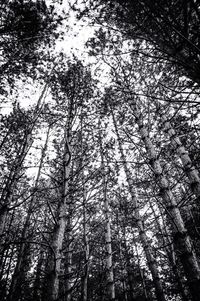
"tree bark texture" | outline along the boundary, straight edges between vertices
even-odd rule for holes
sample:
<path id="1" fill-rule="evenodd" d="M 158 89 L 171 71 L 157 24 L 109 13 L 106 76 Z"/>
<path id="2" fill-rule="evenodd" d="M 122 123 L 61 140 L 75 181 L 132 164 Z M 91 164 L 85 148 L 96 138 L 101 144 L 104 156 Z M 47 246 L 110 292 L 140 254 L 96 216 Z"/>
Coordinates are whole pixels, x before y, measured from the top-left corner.
<path id="1" fill-rule="evenodd" d="M 87 220 L 87 215 L 85 205 L 86 205 L 85 203 L 86 201 L 85 194 L 84 192 L 84 196 L 83 213 L 83 233 L 84 251 L 84 272 L 82 283 L 82 301 L 87 301 L 88 299 L 88 285 L 89 267 L 89 242 L 88 237 Z"/>
<path id="2" fill-rule="evenodd" d="M 186 276 L 188 281 L 189 288 L 194 301 L 200 300 L 200 270 L 197 258 L 190 238 L 185 227 L 181 214 L 171 190 L 170 189 L 168 181 L 163 173 L 162 168 L 157 156 L 155 148 L 151 141 L 149 137 L 148 132 L 143 122 L 142 114 L 140 112 L 138 108 L 135 100 L 132 100 L 131 105 L 132 110 L 135 117 L 136 122 L 138 126 L 141 137 L 146 149 L 147 155 L 149 159 L 149 163 L 154 173 L 155 177 L 156 183 L 160 189 L 160 191 L 164 205 L 167 210 L 172 228 L 174 240 L 174 243 L 176 247 L 176 252 L 180 259 Z"/>
<path id="3" fill-rule="evenodd" d="M 105 183 L 104 190 L 104 208 L 106 224 L 106 230 L 105 235 L 106 245 L 107 257 L 106 261 L 107 265 L 107 270 L 108 288 L 109 292 L 110 300 L 115 300 L 115 295 L 114 276 L 113 272 L 112 255 L 112 246 L 111 229 L 111 225 L 109 213 L 109 205 L 107 197 L 107 183 Z"/>
<path id="4" fill-rule="evenodd" d="M 58 300 L 59 294 L 59 277 L 61 268 L 62 248 L 64 237 L 68 219 L 67 214 L 68 204 L 69 202 L 67 194 L 68 192 L 68 184 L 70 172 L 71 160 L 71 153 L 68 140 L 68 136 L 65 131 L 65 141 L 63 161 L 63 169 L 64 173 L 63 184 L 63 195 L 59 205 L 57 222 L 54 228 L 53 238 L 52 243 L 52 253 L 50 261 L 49 270 L 48 284 L 49 288 L 48 289 L 49 301 L 54 301 Z"/>
<path id="5" fill-rule="evenodd" d="M 114 276 L 113 272 L 112 255 L 112 246 L 111 227 L 111 223 L 109 213 L 109 205 L 107 193 L 107 182 L 108 180 L 106 174 L 106 168 L 104 160 L 103 148 L 102 144 L 101 133 L 100 136 L 100 142 L 101 160 L 103 176 L 103 197 L 104 209 L 104 213 L 106 224 L 105 238 L 106 244 L 106 254 L 107 252 L 106 260 L 107 278 L 108 290 L 109 300 L 115 300 L 115 291 Z"/>
<path id="6" fill-rule="evenodd" d="M 197 170 L 194 166 L 185 147 L 183 145 L 180 139 L 177 135 L 170 122 L 167 118 L 166 116 L 162 116 L 162 121 L 164 129 L 164 131 L 170 139 L 171 143 L 171 147 L 172 146 L 174 151 L 181 160 L 185 174 L 186 174 L 190 182 L 190 186 L 192 191 L 196 196 L 198 200 L 198 204 L 200 207 L 200 179 L 199 174 Z"/>
<path id="7" fill-rule="evenodd" d="M 112 113 L 113 121 L 118 142 L 120 152 L 124 169 L 129 189 L 129 192 L 135 209 L 134 216 L 138 228 L 140 240 L 143 247 L 149 268 L 151 272 L 152 277 L 156 293 L 157 300 L 160 301 L 166 301 L 165 297 L 157 266 L 156 261 L 153 255 L 152 256 L 152 251 L 147 239 L 146 234 L 144 227 L 144 225 L 139 212 L 138 203 L 136 193 L 134 190 L 131 179 L 131 175 L 127 165 L 126 160 L 123 149 L 117 125 L 114 114 L 112 109 L 111 108 Z"/>

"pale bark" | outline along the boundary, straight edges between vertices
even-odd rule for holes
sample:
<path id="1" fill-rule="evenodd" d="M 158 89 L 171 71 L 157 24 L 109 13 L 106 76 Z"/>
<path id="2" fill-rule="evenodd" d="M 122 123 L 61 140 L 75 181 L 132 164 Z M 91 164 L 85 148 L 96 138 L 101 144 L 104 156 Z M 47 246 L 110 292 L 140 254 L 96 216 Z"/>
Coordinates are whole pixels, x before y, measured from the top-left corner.
<path id="1" fill-rule="evenodd" d="M 180 211 L 178 207 L 175 199 L 170 189 L 168 181 L 163 173 L 162 168 L 157 156 L 156 151 L 148 134 L 148 132 L 143 122 L 142 116 L 139 110 L 135 101 L 133 99 L 131 106 L 136 122 L 138 126 L 141 137 L 144 143 L 149 160 L 149 163 L 154 173 L 156 182 L 160 189 L 161 194 L 163 202 L 169 216 L 169 219 L 171 223 L 177 255 L 179 256 L 184 269 L 185 274 L 187 278 L 190 291 L 194 301 L 200 300 L 200 270 L 197 258 L 190 238 L 185 227 Z"/>
<path id="2" fill-rule="evenodd" d="M 57 222 L 54 228 L 52 243 L 52 249 L 53 253 L 51 256 L 49 267 L 49 275 L 48 286 L 49 284 L 48 293 L 49 301 L 54 301 L 58 299 L 59 293 L 59 277 L 61 268 L 62 248 L 64 237 L 65 232 L 67 224 L 67 206 L 69 201 L 67 197 L 68 189 L 68 184 L 70 171 L 71 161 L 71 153 L 69 145 L 68 138 L 65 131 L 65 139 L 63 167 L 64 172 L 63 185 L 63 195 L 59 205 Z"/>
<path id="3" fill-rule="evenodd" d="M 81 127 L 79 137 L 80 146 L 81 150 L 79 166 L 78 166 L 80 171 L 82 171 L 81 173 L 82 179 L 82 183 L 83 205 L 82 203 L 83 209 L 83 235 L 84 255 L 84 264 L 82 280 L 81 295 L 81 300 L 83 301 L 87 301 L 88 299 L 88 286 L 89 268 L 90 252 L 90 248 L 88 236 L 89 231 L 88 228 L 88 217 L 89 219 L 87 212 L 87 196 L 85 186 L 85 184 L 84 169 L 83 169 L 85 158 L 83 143 L 83 126 L 84 116 L 82 110 L 81 111 L 81 115 L 80 119 Z"/>
<path id="4" fill-rule="evenodd" d="M 106 192 L 107 187 L 104 187 L 105 190 L 104 195 L 104 207 L 106 224 L 106 228 L 105 237 L 106 243 L 107 257 L 106 262 L 107 262 L 108 288 L 109 292 L 110 300 L 114 300 L 115 299 L 115 295 L 114 276 L 113 272 L 112 255 L 112 245 L 111 230 L 111 226 L 109 212 L 109 205 L 107 197 Z"/>
<path id="5" fill-rule="evenodd" d="M 115 300 L 115 291 L 114 276 L 113 272 L 112 255 L 112 244 L 111 229 L 111 225 L 109 213 L 109 205 L 107 193 L 107 182 L 108 180 L 106 174 L 106 170 L 104 160 L 103 148 L 102 144 L 101 135 L 100 133 L 100 142 L 101 160 L 103 176 L 103 193 L 104 209 L 104 213 L 106 224 L 105 234 L 106 248 L 107 253 L 106 262 L 107 275 L 108 293 L 110 299 L 108 300 Z"/>
<path id="6" fill-rule="evenodd" d="M 114 114 L 112 109 L 111 109 L 115 130 L 117 137 L 120 152 L 123 165 L 128 185 L 131 198 L 134 205 L 135 212 L 134 213 L 134 218 L 136 222 L 138 227 L 140 240 L 144 250 L 147 261 L 147 263 L 151 272 L 152 277 L 156 293 L 157 300 L 160 301 L 166 301 L 165 297 L 157 266 L 156 261 L 152 253 L 153 253 L 149 244 L 148 241 L 144 227 L 139 211 L 137 197 L 132 184 L 131 175 L 127 165 L 126 160 L 123 149 L 117 125 Z"/>
<path id="7" fill-rule="evenodd" d="M 170 139 L 171 143 L 171 145 L 174 151 L 181 160 L 185 174 L 186 174 L 190 182 L 190 186 L 192 191 L 196 196 L 198 199 L 198 204 L 196 205 L 199 205 L 200 199 L 199 200 L 200 194 L 200 179 L 199 174 L 197 170 L 193 164 L 188 153 L 188 152 L 183 145 L 179 137 L 176 133 L 167 117 L 163 115 L 162 116 L 162 120 L 164 128 L 165 133 L 167 134 Z"/>

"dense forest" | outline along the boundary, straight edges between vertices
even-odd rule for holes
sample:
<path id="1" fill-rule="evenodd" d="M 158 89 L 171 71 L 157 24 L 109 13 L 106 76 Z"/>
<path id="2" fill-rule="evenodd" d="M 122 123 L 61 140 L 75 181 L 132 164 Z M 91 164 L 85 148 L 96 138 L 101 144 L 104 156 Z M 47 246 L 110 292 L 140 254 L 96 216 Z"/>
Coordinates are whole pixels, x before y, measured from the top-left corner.
<path id="1" fill-rule="evenodd" d="M 0 301 L 200 301 L 200 108 L 200 4 L 198 0 L 70 0 L 0 0 L 0 150 Z M 71 47 L 73 40 L 76 47 Z"/>

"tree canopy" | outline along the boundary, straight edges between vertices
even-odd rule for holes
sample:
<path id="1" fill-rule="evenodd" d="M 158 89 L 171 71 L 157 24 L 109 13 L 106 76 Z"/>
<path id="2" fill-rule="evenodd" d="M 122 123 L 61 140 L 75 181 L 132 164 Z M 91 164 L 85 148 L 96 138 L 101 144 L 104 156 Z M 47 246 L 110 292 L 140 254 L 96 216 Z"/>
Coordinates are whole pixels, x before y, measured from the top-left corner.
<path id="1" fill-rule="evenodd" d="M 184 301 L 200 301 L 200 232 L 200 180 L 199 73 L 199 38 L 200 6 L 196 0 L 160 1 L 140 0 L 128 1 L 79 1 L 9 0 L 1 2 L 0 37 L 1 68 L 0 83 L 1 103 L 0 140 L 0 300 L 5 301 Z M 70 44 L 74 39 L 80 42 L 74 48 Z"/>

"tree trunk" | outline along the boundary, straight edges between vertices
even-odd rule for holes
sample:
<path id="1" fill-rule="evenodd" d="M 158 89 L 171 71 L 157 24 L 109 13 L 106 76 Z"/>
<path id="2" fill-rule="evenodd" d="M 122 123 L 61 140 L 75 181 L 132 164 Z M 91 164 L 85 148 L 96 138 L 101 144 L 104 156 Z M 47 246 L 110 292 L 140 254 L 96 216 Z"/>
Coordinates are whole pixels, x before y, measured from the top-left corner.
<path id="1" fill-rule="evenodd" d="M 72 238 L 71 233 L 72 227 L 71 222 L 71 214 L 70 212 L 67 218 L 67 238 L 66 236 L 67 242 L 66 255 L 65 259 L 66 263 L 66 301 L 71 301 L 72 297 L 71 293 L 72 283 L 71 279 L 72 273 Z"/>
<path id="2" fill-rule="evenodd" d="M 167 117 L 163 115 L 162 117 L 163 127 L 164 125 L 164 130 L 170 139 L 173 149 L 177 155 L 181 160 L 184 170 L 185 174 L 186 174 L 190 182 L 190 186 L 192 191 L 196 196 L 198 200 L 198 204 L 200 207 L 200 178 L 198 172 L 194 166 L 189 156 L 188 152 L 183 145 L 180 139 L 176 134 L 175 130 L 173 129 L 171 124 L 170 121 L 168 121 Z"/>
<path id="3" fill-rule="evenodd" d="M 83 229 L 84 251 L 85 255 L 84 262 L 84 274 L 82 282 L 82 301 L 87 301 L 88 299 L 88 284 L 89 266 L 89 245 L 87 229 L 87 217 L 85 205 L 85 197 L 84 195 L 83 213 Z"/>
<path id="4" fill-rule="evenodd" d="M 106 225 L 106 231 L 105 235 L 106 245 L 107 257 L 106 261 L 107 265 L 107 274 L 108 284 L 108 288 L 110 299 L 111 300 L 115 300 L 115 293 L 114 276 L 113 272 L 112 255 L 112 247 L 111 243 L 112 243 L 111 233 L 111 229 L 109 213 L 109 207 L 106 190 L 107 190 L 107 183 L 105 183 L 104 192 L 104 206 Z"/>
<path id="5" fill-rule="evenodd" d="M 24 142 L 21 146 L 18 154 L 16 158 L 15 165 L 14 163 L 7 179 L 2 192 L 0 200 L 1 205 L 0 210 L 0 236 L 3 234 L 7 215 L 9 210 L 9 206 L 11 202 L 13 190 L 16 183 L 17 178 L 21 169 L 25 158 L 31 146 L 33 141 L 31 137 L 31 133 L 25 135 Z"/>
<path id="6" fill-rule="evenodd" d="M 126 264 L 123 256 L 121 240 L 120 235 L 120 228 L 119 215 L 117 211 L 116 213 L 117 231 L 117 239 L 119 242 L 119 256 L 120 270 L 120 274 L 122 274 L 122 279 L 121 279 L 123 290 L 124 301 L 128 301 L 127 287 L 125 279 L 127 278 L 126 275 L 127 275 Z M 126 247 L 126 240 L 125 242 L 124 240 L 124 244 Z M 125 240 L 125 238 L 123 239 Z M 121 213 L 120 214 L 121 216 Z"/>
<path id="7" fill-rule="evenodd" d="M 111 229 L 111 225 L 109 213 L 109 206 L 107 192 L 107 184 L 108 180 L 106 176 L 106 169 L 104 159 L 103 148 L 102 144 L 101 133 L 99 134 L 100 138 L 100 142 L 101 160 L 103 176 L 103 193 L 104 209 L 104 213 L 106 224 L 105 238 L 106 244 L 106 251 L 107 255 L 106 260 L 107 278 L 108 290 L 109 300 L 115 300 L 115 291 L 114 276 L 113 272 L 112 255 L 112 246 Z"/>
<path id="8" fill-rule="evenodd" d="M 44 260 L 44 256 L 42 248 L 39 255 L 36 271 L 36 274 L 34 283 L 33 288 L 33 299 L 31 300 L 36 301 L 41 301 L 41 293 L 42 285 L 41 272 Z"/>
<path id="9" fill-rule="evenodd" d="M 37 190 L 41 173 L 42 168 L 48 143 L 49 135 L 50 131 L 50 127 L 49 126 L 47 133 L 46 139 L 41 155 L 40 162 L 36 178 L 33 190 L 33 194 L 30 201 L 26 218 L 22 232 L 21 239 L 21 243 L 18 255 L 17 262 L 14 273 L 13 274 L 11 284 L 9 295 L 10 300 L 12 300 L 14 295 L 15 295 L 15 299 L 16 301 L 21 297 L 16 295 L 15 294 L 15 289 L 19 290 L 19 286 L 22 285 L 19 280 L 21 274 L 22 274 L 21 270 L 23 267 L 23 262 L 25 258 L 25 254 L 30 247 L 26 242 L 27 237 L 30 225 L 32 215 L 35 203 L 35 193 Z"/>
<path id="10" fill-rule="evenodd" d="M 153 257 L 151 248 L 149 244 L 141 217 L 139 211 L 137 198 L 132 184 L 131 175 L 129 170 L 127 166 L 126 160 L 122 146 L 122 145 L 114 114 L 112 108 L 111 109 L 113 119 L 113 123 L 114 125 L 119 147 L 120 152 L 125 173 L 129 189 L 129 193 L 130 193 L 135 210 L 135 215 L 134 217 L 138 227 L 140 240 L 144 250 L 149 268 L 151 272 L 152 277 L 156 293 L 157 300 L 160 301 L 164 301 L 166 300 L 164 294 L 162 284 L 160 279 L 158 270 L 155 258 Z"/>
<path id="11" fill-rule="evenodd" d="M 181 261 L 185 274 L 187 278 L 190 291 L 194 301 L 200 300 L 200 270 L 196 255 L 192 245 L 191 240 L 188 234 L 175 199 L 174 198 L 169 186 L 169 184 L 165 176 L 164 176 L 162 168 L 157 156 L 155 149 L 149 137 L 148 132 L 146 128 L 143 123 L 142 116 L 139 110 L 138 110 L 136 102 L 133 99 L 131 106 L 136 122 L 138 126 L 141 137 L 146 149 L 147 154 L 149 158 L 149 163 L 154 173 L 156 182 L 160 189 L 160 191 L 165 208 L 166 207 L 170 222 L 171 223 L 174 240 L 174 243 L 176 247 L 176 251 Z"/>
<path id="12" fill-rule="evenodd" d="M 9 176 L 2 193 L 0 200 L 1 205 L 0 210 L 0 238 L 3 233 L 7 214 L 8 214 L 9 210 L 9 206 L 12 199 L 12 193 L 14 186 L 15 185 L 17 176 L 18 176 L 21 169 L 24 161 L 33 142 L 32 135 L 33 130 L 40 115 L 43 107 L 43 105 L 42 101 L 48 88 L 49 80 L 50 76 L 54 70 L 55 64 L 54 64 L 53 68 L 52 68 L 47 81 L 43 89 L 35 107 L 34 114 L 34 118 L 32 122 L 28 128 L 25 132 L 23 144 L 21 146 L 19 152 L 19 154 L 17 155 L 15 164 L 11 170 Z"/>
<path id="13" fill-rule="evenodd" d="M 48 278 L 48 295 L 49 301 L 53 301 L 58 300 L 59 292 L 59 277 L 61 268 L 62 248 L 67 222 L 67 205 L 68 201 L 67 197 L 68 189 L 68 184 L 70 171 L 71 159 L 71 154 L 67 134 L 66 135 L 67 129 L 65 132 L 65 139 L 63 167 L 64 172 L 63 185 L 63 195 L 59 205 L 57 222 L 54 228 L 52 243 L 52 253 L 50 258 Z"/>

